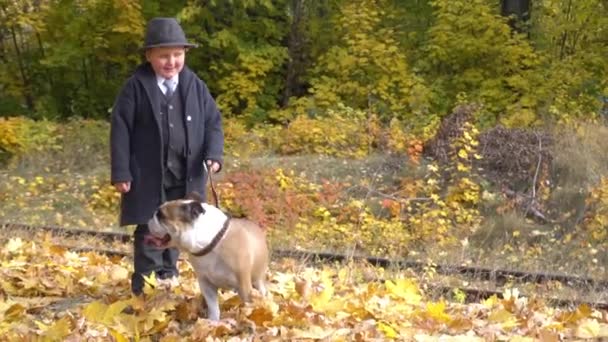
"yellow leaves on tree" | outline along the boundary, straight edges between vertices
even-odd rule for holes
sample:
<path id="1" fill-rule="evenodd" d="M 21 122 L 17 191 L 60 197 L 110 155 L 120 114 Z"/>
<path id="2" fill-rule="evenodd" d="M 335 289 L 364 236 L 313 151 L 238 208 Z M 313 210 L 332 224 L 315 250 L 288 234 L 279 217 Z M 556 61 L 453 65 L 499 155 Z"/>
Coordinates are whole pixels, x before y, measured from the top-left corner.
<path id="1" fill-rule="evenodd" d="M 369 154 L 373 143 L 377 137 L 371 135 L 368 126 L 369 121 L 365 112 L 353 109 L 343 105 L 338 105 L 336 109 L 328 109 L 326 115 L 315 118 L 310 118 L 304 115 L 296 117 L 281 134 L 281 139 L 283 143 L 280 147 L 280 152 L 284 154 L 317 154 L 341 157 L 363 158 Z"/>
<path id="2" fill-rule="evenodd" d="M 428 110 L 428 101 L 429 93 L 422 81 L 409 69 L 406 56 L 397 48 L 398 44 L 394 30 L 383 25 L 387 13 L 384 9 L 389 5 L 385 2 L 378 3 L 368 0 L 343 3 L 340 14 L 336 19 L 340 43 L 330 48 L 320 59 L 314 71 L 315 76 L 312 80 L 312 91 L 316 103 L 324 108 L 333 106 L 337 102 L 342 102 L 355 108 L 370 108 L 380 114 L 381 119 L 388 119 L 394 116 L 402 119 L 419 117 Z"/>
<path id="3" fill-rule="evenodd" d="M 587 210 L 585 220 L 582 225 L 586 228 L 587 233 L 592 240 L 605 243 L 608 243 L 608 234 L 606 227 L 608 224 L 608 178 L 604 177 L 600 179 L 597 185 L 592 187 L 586 200 Z"/>

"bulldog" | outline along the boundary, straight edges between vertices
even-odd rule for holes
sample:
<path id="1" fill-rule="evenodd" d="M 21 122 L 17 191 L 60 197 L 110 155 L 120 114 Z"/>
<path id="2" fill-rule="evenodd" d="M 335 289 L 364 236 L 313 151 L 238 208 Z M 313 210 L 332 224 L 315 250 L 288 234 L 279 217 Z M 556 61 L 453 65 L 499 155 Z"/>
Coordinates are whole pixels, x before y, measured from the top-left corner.
<path id="1" fill-rule="evenodd" d="M 160 248 L 176 247 L 181 251 L 188 254 L 188 259 L 196 274 L 200 290 L 206 302 L 208 318 L 216 321 L 220 319 L 220 312 L 218 298 L 218 289 L 235 289 L 243 302 L 251 302 L 252 287 L 257 289 L 262 296 L 266 296 L 265 277 L 268 266 L 269 254 L 264 230 L 257 224 L 247 219 L 231 218 L 216 207 L 203 202 L 198 193 L 191 193 L 183 199 L 166 202 L 159 207 L 148 223 L 150 233 L 146 238 L 146 242 Z"/>

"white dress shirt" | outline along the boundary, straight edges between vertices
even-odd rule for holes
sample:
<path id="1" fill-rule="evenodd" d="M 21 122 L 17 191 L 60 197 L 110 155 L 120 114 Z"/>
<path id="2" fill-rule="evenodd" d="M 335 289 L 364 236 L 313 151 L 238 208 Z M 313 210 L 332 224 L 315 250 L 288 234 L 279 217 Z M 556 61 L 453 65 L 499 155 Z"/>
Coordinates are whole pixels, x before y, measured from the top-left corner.
<path id="1" fill-rule="evenodd" d="M 166 79 L 162 76 L 156 75 L 157 82 L 158 86 L 164 95 L 165 93 L 166 95 L 167 89 L 164 83 Z M 168 80 L 170 84 L 173 91 L 175 92 L 175 90 L 178 84 L 179 80 L 179 74 L 176 74 L 175 76 Z"/>

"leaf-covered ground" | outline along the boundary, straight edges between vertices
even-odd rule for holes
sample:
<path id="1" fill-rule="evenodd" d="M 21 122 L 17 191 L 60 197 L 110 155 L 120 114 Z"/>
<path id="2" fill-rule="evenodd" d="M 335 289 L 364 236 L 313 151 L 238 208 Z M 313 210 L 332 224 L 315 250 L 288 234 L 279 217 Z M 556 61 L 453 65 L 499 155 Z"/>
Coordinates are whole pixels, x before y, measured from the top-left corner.
<path id="1" fill-rule="evenodd" d="M 457 304 L 431 298 L 414 279 L 387 273 L 381 269 L 351 265 L 328 267 L 320 269 L 308 267 L 297 261 L 287 260 L 272 264 L 268 275 L 270 292 L 267 298 L 256 297 L 254 303 L 243 305 L 232 291 L 221 293 L 222 321 L 217 323 L 206 320 L 192 270 L 186 262 L 181 262 L 181 284 L 171 291 L 149 287 L 144 299 L 132 298 L 129 291 L 130 260 L 91 254 L 76 254 L 55 245 L 48 240 L 26 241 L 16 238 L 0 246 L 0 340 L 15 341 L 41 340 L 82 341 L 143 341 L 147 340 L 170 341 L 294 341 L 380 341 L 393 339 L 407 341 L 551 341 L 608 338 L 607 314 L 584 307 L 568 310 L 553 309 L 537 299 L 519 297 L 516 289 L 505 291 L 503 298 L 494 297 L 481 303 Z M 374 279 L 385 281 L 363 281 Z"/>

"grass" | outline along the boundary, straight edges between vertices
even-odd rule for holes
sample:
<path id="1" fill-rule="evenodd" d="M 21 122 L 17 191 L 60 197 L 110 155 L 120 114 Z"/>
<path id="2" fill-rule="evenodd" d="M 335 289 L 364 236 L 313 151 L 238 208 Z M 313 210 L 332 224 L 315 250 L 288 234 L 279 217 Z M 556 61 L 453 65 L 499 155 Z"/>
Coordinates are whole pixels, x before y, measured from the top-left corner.
<path id="1" fill-rule="evenodd" d="M 486 184 L 483 189 L 487 194 L 479 208 L 484 217 L 481 226 L 471 236 L 459 236 L 457 242 L 449 248 L 432 243 L 413 243 L 401 247 L 398 257 L 413 259 L 419 261 L 562 273 L 607 279 L 608 255 L 600 252 L 606 246 L 600 242 L 587 241 L 584 233 L 578 225 L 585 215 L 587 189 L 608 173 L 608 157 L 602 152 L 607 150 L 606 127 L 584 126 L 577 132 L 564 132 L 554 151 L 554 184 L 550 185 L 552 190 L 546 202 L 547 212 L 560 223 L 542 223 L 527 218 L 511 208 L 498 189 Z M 80 130 L 68 125 L 62 133 L 62 146 L 51 150 L 33 151 L 0 170 L 0 220 L 6 222 L 49 225 L 106 230 L 121 230 L 117 225 L 116 196 L 109 185 L 106 126 L 94 122 Z M 362 159 L 350 159 L 316 155 L 300 155 L 290 156 L 266 155 L 254 158 L 227 157 L 223 171 L 218 177 L 219 182 L 228 173 L 247 169 L 253 172 L 277 168 L 293 170 L 294 174 L 315 185 L 324 181 L 345 183 L 343 197 L 360 200 L 379 217 L 386 219 L 390 215 L 378 203 L 384 199 L 398 196 L 403 179 L 421 179 L 425 173 L 425 160 L 419 165 L 410 163 L 407 157 L 377 153 Z M 355 243 L 319 240 L 315 235 L 306 236 L 306 231 L 293 235 L 293 231 L 271 231 L 272 244 L 284 249 L 299 248 L 334 251 L 341 253 L 362 253 L 365 249 Z M 357 231 L 346 231 L 345 236 L 357 234 Z M 377 243 L 394 244 L 391 240 Z"/>
<path id="2" fill-rule="evenodd" d="M 477 265 L 490 267 L 562 272 L 580 275 L 594 274 L 601 277 L 606 277 L 605 267 L 592 259 L 600 257 L 591 248 L 575 245 L 581 241 L 564 242 L 555 240 L 553 231 L 511 212 L 488 218 L 480 229 L 468 239 L 452 249 L 439 249 L 432 244 L 420 245 L 413 249 L 408 248 L 407 257 L 421 261 L 430 260 L 442 263 Z M 22 164 L 13 170 L 6 170 L 0 174 L 0 189 L 1 197 L 0 216 L 4 222 L 66 226 L 70 227 L 109 230 L 119 230 L 116 224 L 117 213 L 102 209 L 95 211 L 96 200 L 91 197 L 107 184 L 107 173 L 101 165 L 85 173 L 59 172 L 37 172 L 39 166 Z M 376 154 L 368 162 L 360 160 L 355 161 L 324 157 L 303 156 L 284 158 L 275 157 L 251 162 L 255 169 L 260 169 L 279 166 L 289 169 L 313 182 L 323 180 L 348 180 L 353 186 L 347 190 L 350 197 L 367 198 L 369 202 L 377 202 L 379 195 L 405 174 L 412 173 L 412 170 L 403 170 L 394 157 L 383 158 Z M 345 245 L 340 248 L 339 241 L 329 244 L 311 239 L 299 245 L 308 249 L 327 249 L 322 245 L 330 245 L 339 252 L 351 253 L 356 246 Z M 281 237 L 284 233 L 279 231 L 273 244 L 285 249 L 296 247 L 289 235 Z M 233 171 L 233 167 L 227 167 L 225 172 Z"/>

